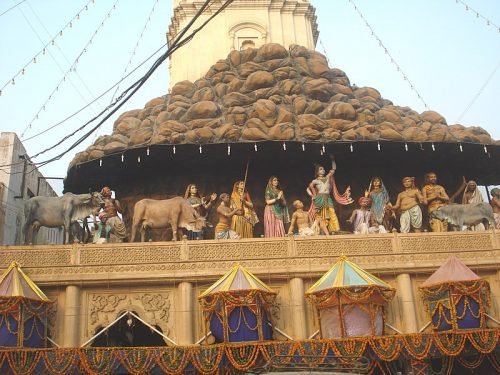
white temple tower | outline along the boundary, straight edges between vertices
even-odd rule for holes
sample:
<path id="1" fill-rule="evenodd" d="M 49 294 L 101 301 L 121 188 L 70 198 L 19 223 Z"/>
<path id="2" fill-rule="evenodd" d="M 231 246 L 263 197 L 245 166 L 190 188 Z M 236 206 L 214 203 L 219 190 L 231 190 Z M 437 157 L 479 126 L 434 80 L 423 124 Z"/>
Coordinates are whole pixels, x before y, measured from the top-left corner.
<path id="1" fill-rule="evenodd" d="M 258 47 L 266 43 L 278 43 L 286 47 L 292 44 L 298 44 L 314 50 L 318 36 L 318 31 L 314 7 L 306 0 L 235 0 L 232 4 L 216 17 L 184 47 L 174 53 L 170 61 L 170 88 L 178 81 L 187 80 L 194 81 L 202 77 L 217 60 L 226 58 L 227 54 L 234 49 L 238 50 L 247 47 Z M 174 11 L 167 37 L 169 44 L 176 36 L 189 22 L 204 2 L 200 0 L 173 0 Z M 197 28 L 217 9 L 223 4 L 222 0 L 216 2 L 200 17 L 190 30 Z"/>

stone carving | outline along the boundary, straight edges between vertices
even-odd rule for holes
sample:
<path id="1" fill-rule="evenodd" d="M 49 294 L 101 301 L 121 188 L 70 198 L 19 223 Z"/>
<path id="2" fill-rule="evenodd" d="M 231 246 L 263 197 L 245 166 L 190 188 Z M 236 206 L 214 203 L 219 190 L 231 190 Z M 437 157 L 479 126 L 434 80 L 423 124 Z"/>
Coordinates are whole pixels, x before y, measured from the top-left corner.
<path id="1" fill-rule="evenodd" d="M 170 331 L 168 324 L 170 315 L 171 297 L 171 292 L 154 293 L 146 292 L 137 292 L 129 294 L 121 293 L 97 294 L 89 294 L 88 301 L 88 308 L 89 318 L 87 334 L 91 336 L 99 326 L 104 327 L 114 321 L 122 312 L 129 311 L 133 311 L 137 313 L 139 317 L 149 324 L 159 326 L 164 334 L 168 335 Z"/>
<path id="2" fill-rule="evenodd" d="M 162 327 L 164 334 L 168 334 L 169 331 L 166 325 L 168 322 L 170 314 L 170 308 L 171 304 L 170 299 L 170 293 L 148 293 L 146 294 L 138 295 L 133 298 L 141 302 L 143 307 L 146 312 L 146 320 L 151 323 Z"/>
<path id="3" fill-rule="evenodd" d="M 157 246 L 153 245 L 149 246 L 131 246 L 123 245 L 125 248 L 123 252 L 117 251 L 117 248 L 104 245 L 100 247 L 96 246 L 86 246 L 80 250 L 80 264 L 85 265 L 120 264 L 129 263 L 126 259 L 133 260 L 133 264 L 139 264 L 155 262 L 160 263 L 176 260 L 180 260 L 180 245 L 167 245 Z"/>
<path id="4" fill-rule="evenodd" d="M 112 320 L 110 320 L 108 315 L 115 312 L 116 308 L 120 302 L 126 299 L 126 294 L 113 294 L 103 295 L 91 294 L 89 297 L 90 324 L 95 326 L 98 322 L 102 322 L 105 325 L 109 324 Z M 100 315 L 104 315 L 103 319 Z"/>
<path id="5" fill-rule="evenodd" d="M 35 248 L 30 247 L 18 248 L 14 250 L 3 249 L 0 253 L 0 265 L 7 267 L 12 261 L 16 261 L 24 267 L 30 267 L 40 265 L 49 265 L 53 266 L 64 265 L 70 265 L 71 257 L 71 249 L 67 247 L 58 247 L 51 245 L 49 246 L 38 246 Z"/>
<path id="6" fill-rule="evenodd" d="M 448 126 L 443 116 L 433 111 L 426 111 L 420 114 L 410 108 L 397 106 L 385 98 L 374 88 L 351 85 L 349 79 L 341 69 L 329 68 L 324 55 L 293 44 L 289 50 L 278 44 L 266 44 L 257 49 L 231 52 L 225 60 L 221 60 L 211 67 L 205 76 L 194 82 L 182 81 L 176 84 L 168 95 L 150 100 L 144 108 L 125 112 L 116 120 L 112 134 L 99 137 L 88 149 L 76 155 L 70 166 L 130 148 L 155 144 L 249 142 L 264 140 L 330 141 L 377 140 L 425 142 L 475 142 L 489 145 L 496 143 L 486 131 L 478 127 L 465 127 L 459 124 Z"/>

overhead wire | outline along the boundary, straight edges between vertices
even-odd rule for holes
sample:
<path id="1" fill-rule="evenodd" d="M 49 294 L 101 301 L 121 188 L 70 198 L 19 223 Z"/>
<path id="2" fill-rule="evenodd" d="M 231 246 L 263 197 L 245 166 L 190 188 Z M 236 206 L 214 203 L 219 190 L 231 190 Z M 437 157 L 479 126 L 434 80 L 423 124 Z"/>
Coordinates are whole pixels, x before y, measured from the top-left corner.
<path id="1" fill-rule="evenodd" d="M 137 40 L 135 45 L 128 62 L 126 65 L 122 74 L 122 80 L 125 75 L 132 62 L 133 59 L 136 53 L 136 51 L 147 27 L 151 19 L 151 17 L 154 12 L 156 6 L 159 0 L 155 0 L 155 1 L 146 21 L 146 22 Z M 115 91 L 112 96 L 111 101 L 111 103 L 114 99 L 118 91 L 120 86 L 118 85 L 117 84 Z"/>
<path id="2" fill-rule="evenodd" d="M 44 45 L 42 49 L 35 54 L 28 62 L 24 64 L 22 68 L 0 87 L 0 97 L 4 89 L 10 84 L 15 84 L 15 80 L 19 75 L 24 75 L 27 67 L 32 64 L 36 63 L 36 59 L 41 55 L 45 54 L 48 47 L 53 43 L 54 43 L 57 38 L 62 36 L 64 31 L 68 28 L 73 28 L 73 22 L 80 19 L 80 14 L 88 9 L 88 5 L 95 2 L 95 0 L 89 0 L 83 8 L 79 10 L 77 14 L 60 29 L 51 39 L 48 43 Z"/>
<path id="3" fill-rule="evenodd" d="M 88 86 L 86 82 L 82 78 L 78 72 L 79 71 L 73 70 L 74 73 L 77 77 L 80 82 L 87 91 L 91 96 L 92 97 L 96 96 Z M 29 1 L 27 4 L 31 11 L 33 13 L 40 24 L 45 31 L 48 37 L 50 34 L 48 30 L 45 25 L 31 5 Z M 68 64 L 71 64 L 65 53 L 61 48 L 58 43 L 53 44 L 56 46 L 60 53 Z"/>
<path id="4" fill-rule="evenodd" d="M 421 95 L 399 65 L 389 51 L 377 34 L 375 32 L 373 28 L 368 22 L 356 4 L 354 0 L 347 0 L 353 4 L 354 8 L 360 17 L 371 32 L 371 34 L 377 41 L 380 47 L 384 49 L 385 54 L 389 56 L 392 64 L 396 66 L 398 72 L 403 76 L 404 80 L 408 82 L 412 91 L 416 94 L 427 110 L 429 110 L 429 107 Z"/>
<path id="5" fill-rule="evenodd" d="M 0 17 L 4 15 L 10 11 L 14 9 L 18 6 L 25 2 L 27 0 L 23 0 L 21 1 L 16 4 L 15 4 L 6 10 L 4 12 L 0 13 Z"/>
<path id="6" fill-rule="evenodd" d="M 25 142 L 29 141 L 57 127 L 61 125 L 75 116 L 87 108 L 92 104 L 102 97 L 108 93 L 117 85 L 126 79 L 152 58 L 167 45 L 167 42 L 152 53 L 148 58 L 143 61 L 138 65 L 123 78 L 110 87 L 91 102 L 82 107 L 78 110 L 57 123 L 46 129 L 34 135 L 23 140 Z M 15 163 L 0 165 L 0 168 L 5 167 L 15 166 L 24 163 L 22 162 L 13 162 Z M 97 116 L 102 115 L 106 111 L 114 105 L 110 104 Z M 3 145 L 0 147 L 9 147 L 14 145 L 16 143 L 12 143 L 7 145 Z M 86 123 L 87 124 L 93 121 L 93 119 Z M 82 128 L 81 126 L 77 131 L 81 130 Z M 74 135 L 75 133 L 70 134 Z"/>
<path id="7" fill-rule="evenodd" d="M 33 32 L 37 37 L 43 46 L 44 42 L 39 34 L 35 28 L 20 7 L 20 11 L 23 17 L 30 27 Z M 47 52 L 61 72 L 65 74 L 64 70 L 59 63 L 50 50 L 48 48 Z M 75 90 L 84 101 L 87 101 L 83 95 L 73 81 L 68 77 L 68 80 Z M 50 95 L 44 104 L 36 114 L 35 118 L 39 118 L 38 117 L 41 111 L 45 110 L 45 105 L 51 97 Z M 25 129 L 21 135 L 21 140 L 24 140 L 24 135 L 27 129 Z M 28 1 L 28 5 L 37 18 L 38 18 L 31 7 Z M 42 23 L 42 25 L 48 33 L 48 31 Z M 40 19 L 37 20 L 41 23 Z M 62 51 L 60 52 L 64 55 Z"/>
<path id="8" fill-rule="evenodd" d="M 467 107 L 465 109 L 458 118 L 456 122 L 457 123 L 459 123 L 473 105 L 480 96 L 486 87 L 490 82 L 493 78 L 497 71 L 500 67 L 500 59 L 494 69 L 490 74 L 484 83 L 480 88 L 479 90 L 471 100 Z"/>
<path id="9" fill-rule="evenodd" d="M 99 31 L 104 25 L 105 21 L 109 18 L 113 10 L 116 9 L 116 5 L 120 0 L 116 0 L 112 7 L 110 9 L 105 16 L 98 27 L 94 32 L 83 48 L 77 56 L 69 68 L 49 95 L 48 97 L 40 108 L 30 122 L 26 127 L 21 134 L 21 139 L 29 128 L 30 129 L 33 123 L 38 117 L 41 111 L 44 110 L 47 103 L 51 100 L 53 95 L 58 91 L 61 84 L 66 81 L 68 74 L 75 70 L 80 58 L 87 52 L 87 48 L 91 45 L 95 37 Z"/>
<path id="10" fill-rule="evenodd" d="M 43 166 L 60 159 L 63 156 L 81 143 L 97 129 L 113 114 L 130 99 L 151 76 L 156 69 L 176 50 L 186 44 L 215 17 L 235 0 L 228 0 L 215 11 L 204 23 L 185 38 L 180 40 L 196 20 L 210 4 L 211 0 L 206 0 L 193 18 L 183 30 L 179 33 L 171 44 L 170 48 L 158 59 L 144 76 L 129 87 L 115 100 L 114 105 L 118 104 L 116 108 L 115 108 L 108 114 L 95 126 L 82 136 L 67 149 L 59 154 L 51 158 L 41 162 L 33 163 L 38 166 Z M 61 141 L 31 157 L 34 158 L 58 146 L 63 141 Z"/>

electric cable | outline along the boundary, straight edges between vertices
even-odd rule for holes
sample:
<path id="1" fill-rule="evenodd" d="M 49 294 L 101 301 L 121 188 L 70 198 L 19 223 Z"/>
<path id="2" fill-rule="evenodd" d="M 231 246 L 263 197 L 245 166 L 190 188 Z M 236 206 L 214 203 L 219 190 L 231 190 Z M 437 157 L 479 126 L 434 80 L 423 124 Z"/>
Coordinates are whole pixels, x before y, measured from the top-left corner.
<path id="1" fill-rule="evenodd" d="M 205 9 L 211 1 L 207 0 L 200 8 L 194 17 L 182 31 L 176 37 L 172 43 L 172 47 L 167 50 L 167 52 L 158 59 L 144 76 L 124 91 L 120 96 L 112 105 L 119 105 L 103 118 L 100 122 L 81 137 L 67 149 L 61 153 L 51 158 L 41 162 L 33 163 L 38 166 L 43 166 L 59 159 L 80 144 L 106 121 L 113 114 L 130 99 L 151 76 L 156 69 L 176 50 L 186 44 L 216 16 L 223 11 L 227 7 L 235 0 L 228 0 L 215 12 L 198 28 L 193 31 L 190 35 L 180 41 L 179 41 Z M 67 137 L 65 139 L 31 157 L 34 158 L 60 145 Z M 95 118 L 89 122 L 89 123 L 95 120 Z M 119 103 L 123 98 L 123 102 Z M 132 91 L 128 93 L 131 89 Z M 88 123 L 84 125 L 85 127 Z"/>

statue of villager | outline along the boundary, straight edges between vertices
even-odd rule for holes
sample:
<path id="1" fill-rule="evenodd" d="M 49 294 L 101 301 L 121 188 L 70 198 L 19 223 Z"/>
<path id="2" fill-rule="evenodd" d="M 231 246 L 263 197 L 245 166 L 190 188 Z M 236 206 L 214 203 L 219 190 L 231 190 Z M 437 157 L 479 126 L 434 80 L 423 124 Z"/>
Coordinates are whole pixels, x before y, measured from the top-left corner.
<path id="1" fill-rule="evenodd" d="M 102 232 L 105 231 L 108 242 L 123 242 L 127 235 L 125 225 L 123 221 L 118 215 L 122 210 L 120 203 L 117 199 L 112 198 L 112 193 L 110 187 L 104 186 L 101 191 L 102 200 L 104 201 L 103 207 L 103 211 L 98 214 L 99 219 L 101 220 L 100 225 L 96 226 L 96 231 L 94 237 L 94 242 L 98 241 L 102 236 Z"/>
<path id="2" fill-rule="evenodd" d="M 353 229 L 354 234 L 387 233 L 385 227 L 377 222 L 373 214 L 370 209 L 372 203 L 371 198 L 367 197 L 362 197 L 358 199 L 359 208 L 354 210 L 353 211 L 350 217 L 347 221 L 349 224 L 353 224 Z"/>
<path id="3" fill-rule="evenodd" d="M 217 197 L 217 193 L 212 193 L 207 200 L 205 196 L 200 196 L 197 185 L 191 182 L 186 188 L 185 192 L 184 197 L 200 216 L 206 217 L 208 211 Z M 198 231 L 188 230 L 187 233 L 187 238 L 190 240 L 199 240 L 203 239 L 203 230 Z"/>
<path id="4" fill-rule="evenodd" d="M 433 211 L 447 204 L 450 200 L 443 186 L 437 184 L 437 176 L 435 172 L 428 172 L 425 177 L 425 185 L 422 190 L 424 201 L 427 206 L 428 214 L 431 215 Z M 429 223 L 430 227 L 433 232 L 446 232 L 448 226 L 446 221 L 442 220 L 429 216 Z"/>
<path id="5" fill-rule="evenodd" d="M 266 187 L 265 194 L 265 200 L 266 204 L 264 212 L 264 237 L 283 237 L 285 234 L 285 230 L 284 225 L 290 222 L 289 214 L 283 190 L 281 189 L 278 178 L 274 176 L 271 176 Z"/>
<path id="6" fill-rule="evenodd" d="M 239 209 L 242 211 L 242 215 L 233 215 L 231 227 L 241 238 L 253 238 L 253 231 L 254 227 L 259 221 L 259 220 L 255 211 L 253 203 L 247 190 L 246 190 L 244 181 L 236 181 L 233 186 L 233 190 L 231 196 L 231 209 Z"/>
<path id="7" fill-rule="evenodd" d="M 402 178 L 402 183 L 405 190 L 398 194 L 396 202 L 391 209 L 395 211 L 400 210 L 400 233 L 409 233 L 412 228 L 416 232 L 420 232 L 422 225 L 422 212 L 419 204 L 423 202 L 424 199 L 422 194 L 419 189 L 415 185 L 415 177 L 406 177 Z"/>
<path id="8" fill-rule="evenodd" d="M 312 221 L 309 213 L 303 210 L 304 206 L 303 202 L 299 200 L 295 200 L 293 203 L 293 207 L 295 208 L 295 212 L 293 213 L 290 226 L 288 231 L 288 235 L 294 235 L 295 227 L 297 226 L 299 236 L 311 236 L 316 234 L 314 228 L 315 227 L 311 227 Z"/>

